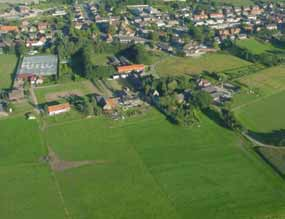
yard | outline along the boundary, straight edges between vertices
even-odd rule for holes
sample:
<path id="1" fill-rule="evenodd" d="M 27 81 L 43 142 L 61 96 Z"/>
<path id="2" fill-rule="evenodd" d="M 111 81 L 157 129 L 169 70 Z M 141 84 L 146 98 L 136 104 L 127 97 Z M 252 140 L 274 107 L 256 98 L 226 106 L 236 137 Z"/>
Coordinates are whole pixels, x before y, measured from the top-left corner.
<path id="1" fill-rule="evenodd" d="M 228 54 L 214 53 L 216 54 L 207 54 L 200 57 L 195 58 L 191 57 L 175 57 L 171 56 L 167 58 L 162 61 L 155 67 L 156 71 L 159 75 L 165 76 L 170 75 L 191 74 L 195 74 L 204 71 L 213 71 L 218 72 L 243 67 L 251 65 L 250 63 Z"/>
<path id="2" fill-rule="evenodd" d="M 246 39 L 237 41 L 237 45 L 241 47 L 241 48 L 245 48 L 247 49 L 254 54 L 258 54 L 257 55 L 268 52 L 278 51 L 278 50 L 282 51 L 282 50 L 275 47 L 272 44 L 264 42 L 261 42 L 253 38 L 248 38 L 250 39 Z"/>
<path id="3" fill-rule="evenodd" d="M 0 89 L 5 89 L 10 88 L 10 87 L 12 83 L 12 77 L 14 73 L 16 70 L 17 61 L 17 57 L 14 55 L 0 55 Z"/>

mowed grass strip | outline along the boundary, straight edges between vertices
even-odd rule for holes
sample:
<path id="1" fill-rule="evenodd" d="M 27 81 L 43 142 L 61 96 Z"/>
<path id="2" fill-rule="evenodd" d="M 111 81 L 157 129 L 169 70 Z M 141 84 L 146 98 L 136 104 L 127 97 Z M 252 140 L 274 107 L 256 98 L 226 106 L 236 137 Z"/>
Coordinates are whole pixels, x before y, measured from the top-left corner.
<path id="1" fill-rule="evenodd" d="M 110 162 L 105 164 L 82 167 L 57 174 L 69 209 L 75 215 L 79 218 L 186 218 L 217 218 L 221 219 L 226 218 L 242 219 L 247 218 L 267 218 L 273 216 L 280 217 L 285 214 L 285 208 L 283 204 L 285 200 L 285 185 L 281 178 L 269 167 L 252 151 L 243 147 L 239 139 L 233 133 L 218 126 L 202 115 L 201 128 L 181 128 L 172 125 L 167 121 L 157 111 L 152 111 L 147 115 L 141 118 L 134 118 L 126 121 L 116 122 L 100 118 L 77 122 L 73 124 L 50 127 L 47 132 L 46 139 L 59 155 L 65 159 L 80 160 L 106 160 Z"/>
<path id="2" fill-rule="evenodd" d="M 161 62 L 155 67 L 157 73 L 162 76 L 167 75 L 192 74 L 200 73 L 203 71 L 213 71 L 217 72 L 232 69 L 238 68 L 251 65 L 252 64 L 248 62 L 228 54 L 214 53 L 216 54 L 207 54 L 200 57 L 177 57 L 171 56 L 165 59 Z"/>
<path id="3" fill-rule="evenodd" d="M 12 166 L 38 162 L 41 157 L 45 154 L 45 150 L 43 146 L 39 131 L 38 126 L 36 121 L 28 121 L 22 117 L 18 117 L 2 120 L 0 120 L 0 131 L 1 129 L 0 138 L 0 167 L 4 165 Z"/>
<path id="4" fill-rule="evenodd" d="M 58 194 L 56 186 L 47 166 L 41 165 L 36 166 L 24 167 L 0 167 L 0 192 L 1 196 L 0 201 L 0 218 L 11 219 L 29 219 L 33 218 L 50 219 L 64 219 L 65 217 L 63 207 Z"/>
<path id="5" fill-rule="evenodd" d="M 0 89 L 9 89 L 12 83 L 12 77 L 16 69 L 17 61 L 17 57 L 14 55 L 0 55 Z"/>

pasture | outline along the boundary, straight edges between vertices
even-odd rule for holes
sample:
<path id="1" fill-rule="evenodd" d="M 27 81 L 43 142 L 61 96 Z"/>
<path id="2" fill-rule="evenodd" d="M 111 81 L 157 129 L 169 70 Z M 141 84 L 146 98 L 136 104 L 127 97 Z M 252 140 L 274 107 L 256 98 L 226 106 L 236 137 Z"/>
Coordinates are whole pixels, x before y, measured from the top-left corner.
<path id="1" fill-rule="evenodd" d="M 254 5 L 254 2 L 251 0 L 234 0 L 236 1 L 230 0 L 214 0 L 214 2 L 220 5 L 227 5 L 242 6 L 249 6 Z"/>
<path id="2" fill-rule="evenodd" d="M 219 72 L 227 70 L 239 68 L 253 64 L 243 60 L 228 54 L 214 53 L 216 54 L 207 54 L 200 57 L 175 57 L 171 56 L 165 59 L 158 64 L 155 68 L 156 73 L 162 76 L 172 75 L 189 74 L 195 74 L 200 73 L 203 71 L 212 71 Z"/>
<path id="3" fill-rule="evenodd" d="M 41 157 L 46 154 L 40 134 L 37 122 L 33 121 L 28 121 L 20 117 L 15 117 L 0 121 L 0 139 L 0 176 L 2 180 L 0 182 L 0 191 L 1 195 L 0 204 L 0 218 L 15 219 L 41 218 L 46 219 L 52 218 L 59 219 L 64 219 L 64 213 L 58 193 L 57 188 L 51 173 L 47 165 L 40 162 Z"/>
<path id="4" fill-rule="evenodd" d="M 245 127 L 253 131 L 260 132 L 270 132 L 275 130 L 284 129 L 285 127 L 284 107 L 285 99 L 285 91 L 281 92 L 265 98 L 258 99 L 252 103 L 245 106 L 235 111 L 235 115 L 240 122 L 245 125 Z"/>
<path id="5" fill-rule="evenodd" d="M 254 74 L 240 78 L 239 81 L 249 87 L 254 93 L 251 93 L 247 91 L 243 91 L 234 98 L 232 105 L 232 109 L 237 117 L 245 126 L 253 131 L 262 132 L 270 132 L 277 129 L 281 129 L 285 127 L 285 122 L 283 114 L 283 105 L 285 98 L 285 83 L 284 66 L 271 67 L 273 68 L 266 69 Z"/>
<path id="6" fill-rule="evenodd" d="M 0 55 L 0 89 L 9 89 L 12 83 L 12 77 L 16 69 L 17 61 L 17 57 L 14 55 Z"/>
<path id="7" fill-rule="evenodd" d="M 242 144 L 241 140 L 231 132 L 220 127 L 201 114 L 201 128 L 180 128 L 172 125 L 161 115 L 155 110 L 146 115 L 124 121 L 115 122 L 102 118 L 92 119 L 65 124 L 49 126 L 44 136 L 47 142 L 62 159 L 69 160 L 103 160 L 107 162 L 103 164 L 92 165 L 56 173 L 65 199 L 66 206 L 73 218 L 216 218 L 255 218 L 264 219 L 270 217 L 278 218 L 284 215 L 285 185 L 281 178 L 276 174 L 252 151 Z"/>
<path id="8" fill-rule="evenodd" d="M 254 54 L 256 54 L 258 55 L 263 53 L 276 51 L 278 50 L 280 50 L 272 45 L 272 44 L 264 42 L 259 41 L 253 38 L 248 38 L 250 39 L 239 40 L 237 41 L 237 45 L 242 48 L 246 48 L 247 49 Z"/>

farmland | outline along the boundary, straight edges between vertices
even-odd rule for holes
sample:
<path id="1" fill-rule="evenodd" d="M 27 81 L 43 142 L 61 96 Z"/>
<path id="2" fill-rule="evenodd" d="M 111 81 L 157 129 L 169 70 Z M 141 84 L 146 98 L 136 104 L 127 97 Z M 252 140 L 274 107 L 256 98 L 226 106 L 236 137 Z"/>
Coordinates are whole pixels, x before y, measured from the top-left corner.
<path id="1" fill-rule="evenodd" d="M 284 84 L 285 80 L 284 73 L 284 66 L 278 66 L 267 69 L 255 74 L 243 77 L 239 81 L 254 90 L 255 94 L 250 93 L 246 92 L 242 92 L 236 96 L 232 105 L 234 111 L 238 119 L 248 128 L 254 131 L 263 132 L 269 132 L 273 130 L 284 128 L 285 124 L 285 120 L 283 118 L 282 103 L 284 103 L 285 97 Z"/>
<path id="2" fill-rule="evenodd" d="M 67 160 L 106 160 L 105 164 L 72 169 L 57 174 L 65 199 L 66 205 L 74 218 L 113 218 L 116 214 L 116 218 L 248 218 L 265 218 L 269 216 L 277 217 L 285 213 L 281 200 L 285 199 L 281 191 L 285 191 L 285 187 L 282 180 L 268 167 L 232 133 L 218 126 L 203 116 L 201 128 L 179 128 L 168 123 L 159 113 L 153 111 L 146 116 L 116 123 L 102 118 L 80 121 L 65 125 L 56 125 L 48 128 L 45 137 L 48 144 L 52 146 L 59 156 Z M 76 138 L 73 133 L 77 133 Z"/>
<path id="3" fill-rule="evenodd" d="M 17 59 L 15 55 L 0 55 L 0 89 L 2 88 L 6 89 L 10 87 L 12 82 L 12 78 L 13 74 L 16 69 Z"/>
<path id="4" fill-rule="evenodd" d="M 269 167 L 233 133 L 218 126 L 212 121 L 201 115 L 201 128 L 184 128 L 171 125 L 158 111 L 152 110 L 147 114 L 122 121 L 113 121 L 103 117 L 75 121 L 67 123 L 50 123 L 44 128 L 39 129 L 36 122 L 17 117 L 12 119 L 2 120 L 0 126 L 1 130 L 1 150 L 0 177 L 8 179 L 1 182 L 1 194 L 5 197 L 1 203 L 1 217 L 14 219 L 35 217 L 48 218 L 64 218 L 66 214 L 73 218 L 178 218 L 259 218 L 278 217 L 284 214 L 285 186 L 281 178 Z M 72 161 L 80 161 L 87 160 L 103 162 L 57 172 L 50 168 L 40 158 L 48 152 L 46 146 L 50 146 L 61 159 Z M 40 215 L 46 208 L 50 209 L 44 216 Z"/>
<path id="5" fill-rule="evenodd" d="M 243 67 L 251 65 L 252 64 L 248 62 L 235 57 L 228 54 L 209 54 L 199 57 L 195 58 L 189 57 L 169 57 L 165 59 L 156 66 L 156 72 L 161 76 L 169 75 L 192 74 L 199 73 L 205 70 L 208 71 L 216 71 L 216 72 Z"/>
<path id="6" fill-rule="evenodd" d="M 261 42 L 253 38 L 251 38 L 249 39 L 241 40 L 237 41 L 237 45 L 241 47 L 241 48 L 245 48 L 247 49 L 254 54 L 261 54 L 267 52 L 277 51 L 278 49 L 269 43 L 263 42 Z"/>

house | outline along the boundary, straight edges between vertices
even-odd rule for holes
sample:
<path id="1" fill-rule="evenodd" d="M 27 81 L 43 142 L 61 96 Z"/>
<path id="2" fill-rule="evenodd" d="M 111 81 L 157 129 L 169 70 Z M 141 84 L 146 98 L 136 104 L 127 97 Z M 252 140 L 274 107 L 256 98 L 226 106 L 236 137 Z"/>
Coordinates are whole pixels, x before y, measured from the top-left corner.
<path id="1" fill-rule="evenodd" d="M 67 112 L 71 110 L 70 104 L 68 103 L 63 103 L 65 104 L 61 104 L 50 106 L 48 106 L 48 112 L 49 116 L 52 116 Z"/>
<path id="2" fill-rule="evenodd" d="M 137 64 L 133 65 L 119 66 L 117 68 L 117 72 L 121 74 L 135 72 L 143 72 L 145 70 L 145 66 L 142 64 Z"/>
<path id="3" fill-rule="evenodd" d="M 18 32 L 18 27 L 16 26 L 0 26 L 0 33 L 16 32 Z"/>

